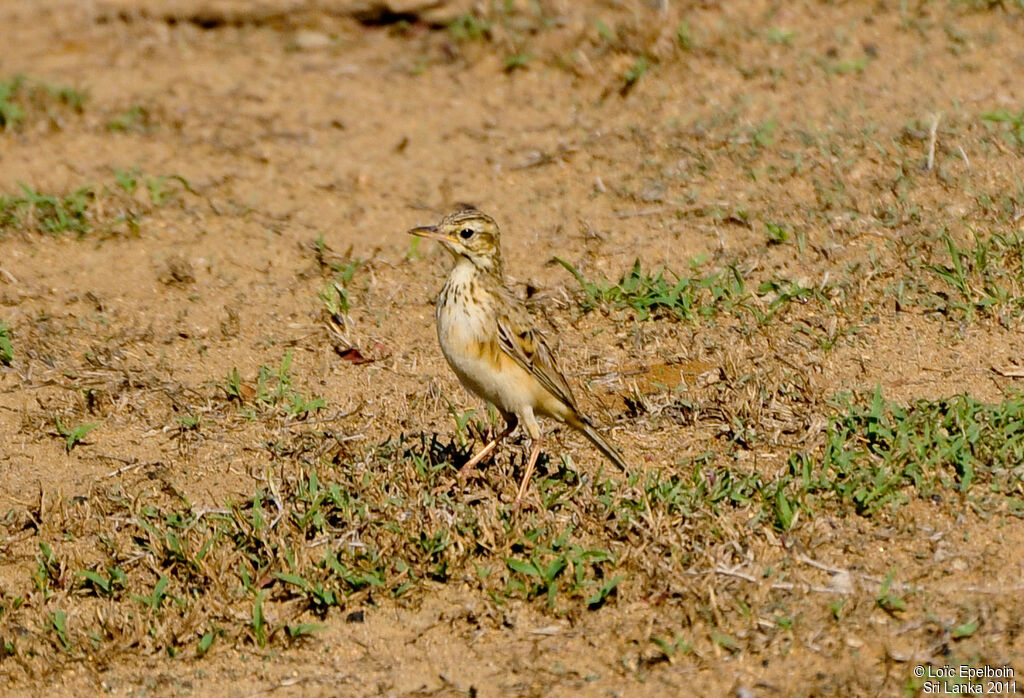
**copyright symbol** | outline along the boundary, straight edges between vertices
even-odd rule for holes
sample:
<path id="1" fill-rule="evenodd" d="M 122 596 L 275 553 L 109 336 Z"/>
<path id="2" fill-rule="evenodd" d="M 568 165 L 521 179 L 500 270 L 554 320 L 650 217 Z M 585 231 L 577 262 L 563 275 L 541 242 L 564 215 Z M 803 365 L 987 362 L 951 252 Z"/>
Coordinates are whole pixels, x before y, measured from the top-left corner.
<path id="1" fill-rule="evenodd" d="M 925 672 L 924 671 L 924 667 L 920 665 L 914 668 L 914 673 L 916 677 L 923 677 Z"/>

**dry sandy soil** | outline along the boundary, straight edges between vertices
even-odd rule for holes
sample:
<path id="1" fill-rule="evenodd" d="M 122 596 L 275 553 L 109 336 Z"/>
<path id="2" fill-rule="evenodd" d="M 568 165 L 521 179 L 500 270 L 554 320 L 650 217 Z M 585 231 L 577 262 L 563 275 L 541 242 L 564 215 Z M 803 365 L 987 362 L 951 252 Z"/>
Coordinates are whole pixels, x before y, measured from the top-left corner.
<path id="1" fill-rule="evenodd" d="M 1024 313 L 1024 7 L 1019 0 L 797 2 L 457 2 L 8 0 L 0 5 L 0 607 L 0 677 L 8 694 L 214 695 L 920 695 L 929 689 L 920 667 L 1010 667 L 1024 692 L 1024 500 L 1021 318 Z M 511 507 L 526 442 L 516 437 L 465 484 L 452 477 L 495 421 L 457 382 L 436 347 L 432 303 L 450 262 L 443 250 L 405 235 L 464 202 L 481 207 L 502 224 L 509 280 L 548 335 L 583 406 L 623 450 L 631 470 L 616 472 L 581 437 L 552 425 L 525 509 Z"/>

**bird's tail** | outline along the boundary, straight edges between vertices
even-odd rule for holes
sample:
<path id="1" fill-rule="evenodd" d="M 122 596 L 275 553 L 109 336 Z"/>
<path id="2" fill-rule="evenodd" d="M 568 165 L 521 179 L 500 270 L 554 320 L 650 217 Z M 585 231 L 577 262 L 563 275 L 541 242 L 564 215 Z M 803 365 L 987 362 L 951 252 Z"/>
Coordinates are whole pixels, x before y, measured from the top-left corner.
<path id="1" fill-rule="evenodd" d="M 627 471 L 628 467 L 616 448 L 609 443 L 593 426 L 586 417 L 581 415 L 578 419 L 570 420 L 569 424 L 585 435 L 601 452 L 605 456 L 623 471 Z"/>

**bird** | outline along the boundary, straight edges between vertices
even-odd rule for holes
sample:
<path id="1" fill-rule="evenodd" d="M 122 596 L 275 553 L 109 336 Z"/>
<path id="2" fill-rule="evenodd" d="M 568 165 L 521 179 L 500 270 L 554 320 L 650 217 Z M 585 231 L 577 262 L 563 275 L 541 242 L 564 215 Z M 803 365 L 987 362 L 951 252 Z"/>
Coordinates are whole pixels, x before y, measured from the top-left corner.
<path id="1" fill-rule="evenodd" d="M 587 437 L 605 457 L 625 472 L 629 469 L 619 452 L 596 430 L 592 421 L 582 413 L 545 337 L 535 325 L 523 302 L 511 291 L 505 279 L 498 225 L 492 217 L 474 208 L 466 208 L 447 214 L 438 224 L 411 228 L 408 234 L 437 241 L 456 259 L 436 301 L 436 329 L 442 353 L 464 387 L 496 408 L 505 420 L 505 428 L 481 448 L 459 471 L 461 477 L 475 467 L 521 424 L 530 438 L 531 448 L 526 468 L 514 504 L 519 505 L 527 489 L 541 448 L 542 433 L 536 417 L 544 416 L 569 425 Z"/>

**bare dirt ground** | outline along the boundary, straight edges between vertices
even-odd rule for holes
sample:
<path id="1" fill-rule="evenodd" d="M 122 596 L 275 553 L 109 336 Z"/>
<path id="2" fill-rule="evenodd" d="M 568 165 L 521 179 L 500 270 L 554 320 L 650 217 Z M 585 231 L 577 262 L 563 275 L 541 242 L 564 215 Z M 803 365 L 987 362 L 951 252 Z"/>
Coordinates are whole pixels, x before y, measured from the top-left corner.
<path id="1" fill-rule="evenodd" d="M 1024 8 L 1019 1 L 858 2 L 455 2 L 11 0 L 0 5 L 0 455 L 0 676 L 9 695 L 739 695 L 918 695 L 929 691 L 921 667 L 1010 667 L 1019 693 L 1024 662 L 1024 414 L 1021 318 L 1024 313 Z M 464 202 L 481 207 L 502 224 L 509 279 L 548 334 L 581 402 L 632 464 L 620 474 L 575 433 L 553 428 L 524 510 L 511 507 L 526 442 L 513 439 L 465 485 L 452 478 L 495 421 L 456 381 L 435 344 L 432 304 L 450 261 L 440 248 L 405 235 Z"/>

